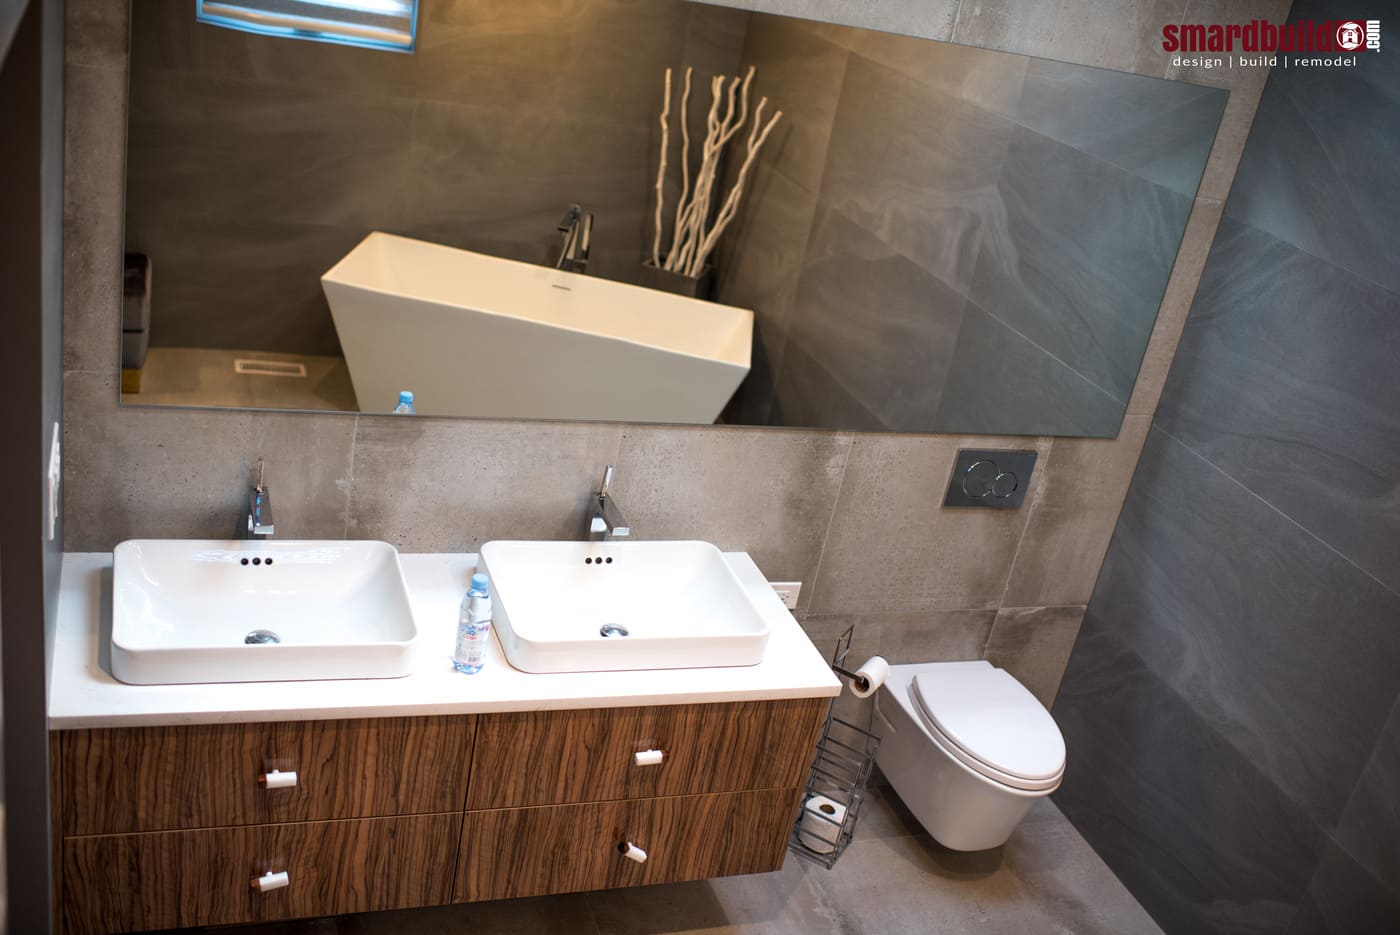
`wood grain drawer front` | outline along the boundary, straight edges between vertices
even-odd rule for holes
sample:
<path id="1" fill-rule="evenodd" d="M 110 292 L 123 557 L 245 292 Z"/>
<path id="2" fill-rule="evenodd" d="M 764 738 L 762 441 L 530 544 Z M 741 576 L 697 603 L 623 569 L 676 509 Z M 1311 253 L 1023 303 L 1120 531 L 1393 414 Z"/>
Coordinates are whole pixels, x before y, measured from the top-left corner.
<path id="1" fill-rule="evenodd" d="M 451 894 L 452 870 L 459 839 L 461 814 L 300 823 L 191 831 L 65 838 L 62 898 L 67 935 L 87 935 L 328 915 L 447 903 Z M 269 871 L 288 873 L 289 883 L 283 888 L 258 893 L 250 885 L 252 879 Z"/>
<path id="2" fill-rule="evenodd" d="M 467 812 L 453 900 L 460 902 L 541 895 L 771 871 L 781 868 L 796 809 L 797 789 L 775 789 L 749 792 Z M 618 846 L 629 841 L 647 853 L 642 864 L 622 856 Z"/>
<path id="3" fill-rule="evenodd" d="M 321 721 L 66 731 L 60 735 L 63 783 L 62 826 L 66 834 L 103 834 L 296 821 L 460 811 L 464 802 L 475 719 L 471 717 L 419 717 L 366 720 Z M 296 772 L 295 787 L 267 788 L 259 779 L 271 770 Z"/>
<path id="4" fill-rule="evenodd" d="M 481 716 L 474 753 L 468 807 L 472 810 L 798 786 L 803 783 L 829 700 L 824 697 L 792 700 L 672 706 L 532 712 Z M 664 755 L 659 765 L 637 765 L 636 753 L 659 749 Z"/>

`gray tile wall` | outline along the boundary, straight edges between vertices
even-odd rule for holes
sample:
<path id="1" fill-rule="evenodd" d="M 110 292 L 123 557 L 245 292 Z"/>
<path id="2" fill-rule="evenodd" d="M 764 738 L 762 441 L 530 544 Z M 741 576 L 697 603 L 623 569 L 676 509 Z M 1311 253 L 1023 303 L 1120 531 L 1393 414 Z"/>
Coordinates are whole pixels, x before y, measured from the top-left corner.
<path id="1" fill-rule="evenodd" d="M 276 40 L 195 22 L 186 3 L 140 3 L 132 9 L 126 249 L 151 255 L 154 267 L 152 344 L 171 347 L 208 347 L 339 355 L 339 345 L 318 278 L 373 228 L 533 262 L 547 262 L 557 249 L 556 225 L 570 202 L 594 211 L 593 266 L 612 278 L 632 277 L 647 235 L 644 199 L 654 176 L 654 114 L 664 67 L 685 61 L 704 74 L 734 71 L 746 14 L 674 0 L 592 0 L 565 6 L 544 0 L 424 3 L 415 54 L 401 55 L 319 43 Z"/>
<path id="2" fill-rule="evenodd" d="M 380 536 L 408 551 L 472 549 L 491 536 L 573 536 L 585 498 L 608 460 L 620 465 L 616 491 L 642 535 L 704 536 L 729 549 L 748 549 L 770 578 L 804 581 L 800 617 L 824 650 L 844 625 L 859 623 L 857 651 L 885 651 L 896 662 L 992 656 L 1050 700 L 1138 455 L 1157 394 L 1219 216 L 1219 202 L 1198 199 L 1147 358 L 1155 362 L 1134 387 L 1140 410 L 1116 439 L 872 435 L 808 431 L 429 420 L 403 421 L 401 417 L 124 408 L 117 405 L 117 324 L 120 271 L 126 4 L 121 0 L 70 0 L 66 161 L 65 428 L 66 548 L 105 551 L 127 536 L 226 536 L 257 459 L 266 458 L 270 482 L 279 486 L 278 521 L 290 536 Z M 1025 507 L 1016 512 L 943 510 L 939 503 L 959 445 L 1035 447 L 1042 455 Z M 741 6 L 771 12 L 792 12 L 950 39 L 957 4 L 915 3 L 811 2 L 799 5 L 754 1 Z M 1096 45 L 1041 34 L 1015 50 L 1070 61 L 1096 61 L 1107 53 L 1131 58 L 1161 25 L 1155 14 L 1120 27 Z M 1017 5 L 981 0 L 966 21 Z M 1141 62 L 1142 73 L 1162 75 L 1167 64 L 1159 57 Z M 1248 125 L 1250 100 L 1230 118 Z M 791 252 L 776 251 L 774 262 L 792 262 Z"/>
<path id="3" fill-rule="evenodd" d="M 1218 89 L 1074 64 L 781 17 L 751 16 L 742 62 L 757 68 L 756 90 L 785 108 L 719 274 L 721 300 L 757 309 L 759 366 L 727 413 L 727 421 L 884 431 L 1113 436 L 1119 428 L 1228 95 Z"/>
<path id="4" fill-rule="evenodd" d="M 1400 930 L 1400 677 L 1400 303 L 1393 249 L 1400 233 L 1392 169 L 1400 158 L 1400 65 L 1385 53 L 1361 55 L 1355 68 L 1275 70 L 1269 79 L 1168 379 L 1055 707 L 1070 749 L 1069 771 L 1058 799 L 1067 814 L 1168 932 L 1390 932 Z M 1299 0 L 1294 19 L 1346 18 L 1347 7 L 1333 0 Z"/>

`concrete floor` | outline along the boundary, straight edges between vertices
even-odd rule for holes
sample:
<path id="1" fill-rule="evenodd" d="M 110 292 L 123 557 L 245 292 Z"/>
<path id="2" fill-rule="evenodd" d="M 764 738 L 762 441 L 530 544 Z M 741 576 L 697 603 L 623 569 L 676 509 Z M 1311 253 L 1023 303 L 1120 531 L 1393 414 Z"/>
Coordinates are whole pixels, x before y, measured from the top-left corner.
<path id="1" fill-rule="evenodd" d="M 831 872 L 790 856 L 778 873 L 619 890 L 371 914 L 288 923 L 192 930 L 223 935 L 624 935 L 897 935 L 901 933 L 985 933 L 989 935 L 1043 935 L 1047 933 L 1134 935 L 1161 931 L 1050 801 L 1041 799 L 1004 849 L 971 855 L 949 851 L 934 843 L 888 788 L 871 790 L 852 845 Z"/>

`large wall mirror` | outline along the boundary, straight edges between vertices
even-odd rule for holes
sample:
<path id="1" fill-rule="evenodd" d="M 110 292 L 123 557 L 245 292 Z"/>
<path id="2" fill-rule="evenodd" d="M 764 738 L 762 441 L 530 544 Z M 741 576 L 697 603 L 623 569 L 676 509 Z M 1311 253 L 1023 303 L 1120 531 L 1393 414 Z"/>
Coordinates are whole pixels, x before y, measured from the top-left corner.
<path id="1" fill-rule="evenodd" d="M 133 3 L 127 176 L 123 402 L 135 404 L 392 411 L 400 389 L 415 391 L 418 414 L 762 425 L 872 431 L 1112 436 L 1117 433 L 1226 99 L 1222 90 L 956 45 L 671 0 L 421 0 L 415 51 L 402 53 L 262 36 L 195 22 L 193 2 Z M 743 76 L 753 69 L 747 119 L 712 178 L 711 222 L 741 175 L 744 192 L 702 270 L 652 269 L 658 190 L 662 194 L 662 251 L 674 242 L 676 205 L 696 174 L 715 76 Z M 749 132 L 782 112 L 745 170 Z M 685 132 L 679 116 L 685 68 L 693 70 Z M 664 72 L 673 69 L 667 130 L 662 130 Z M 668 170 L 657 184 L 664 135 Z"/>

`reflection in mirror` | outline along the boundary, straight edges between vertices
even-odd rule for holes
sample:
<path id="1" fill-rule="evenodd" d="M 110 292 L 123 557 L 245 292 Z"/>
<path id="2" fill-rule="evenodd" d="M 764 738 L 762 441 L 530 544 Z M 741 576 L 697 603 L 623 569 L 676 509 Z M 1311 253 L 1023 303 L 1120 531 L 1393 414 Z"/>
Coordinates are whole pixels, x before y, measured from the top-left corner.
<path id="1" fill-rule="evenodd" d="M 869 431 L 1116 435 L 1224 104 L 1224 90 L 679 0 L 591 0 L 563 5 L 542 0 L 421 0 L 416 51 L 402 54 L 268 38 L 195 23 L 187 3 L 133 3 L 129 117 L 123 399 L 126 403 L 389 411 L 408 388 L 421 414 L 768 425 Z M 676 232 L 675 206 L 695 182 L 714 77 L 754 73 L 752 99 L 784 113 L 749 170 L 735 217 L 713 247 L 706 283 L 652 268 L 665 70 L 673 69 L 662 202 L 663 257 Z M 747 125 L 736 136 L 714 180 L 713 220 L 744 161 Z M 683 132 L 680 116 L 685 67 L 695 75 Z"/>

